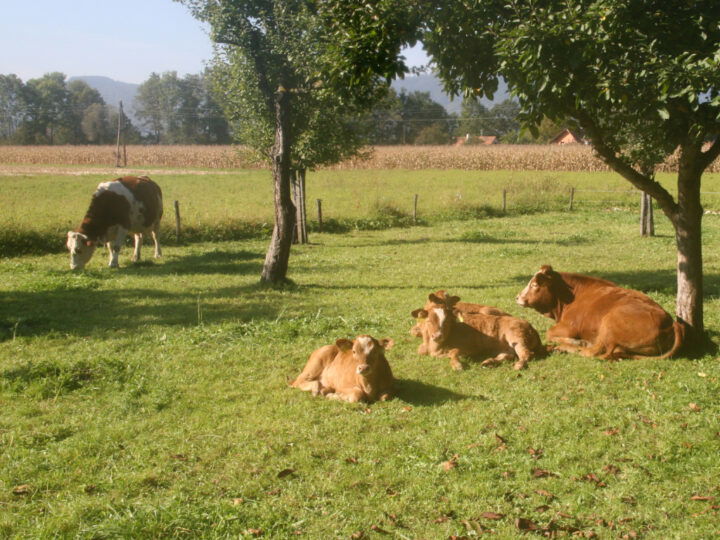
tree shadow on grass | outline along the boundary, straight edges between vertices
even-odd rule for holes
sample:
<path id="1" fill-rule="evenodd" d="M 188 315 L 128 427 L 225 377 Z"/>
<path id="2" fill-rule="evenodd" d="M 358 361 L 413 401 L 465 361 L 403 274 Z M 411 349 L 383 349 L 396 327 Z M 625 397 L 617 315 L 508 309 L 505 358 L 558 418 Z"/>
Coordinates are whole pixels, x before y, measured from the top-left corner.
<path id="1" fill-rule="evenodd" d="M 396 379 L 396 386 L 395 397 L 413 405 L 423 405 L 427 406 L 436 405 L 468 399 L 477 399 L 477 396 L 467 396 L 442 387 L 425 383 L 420 381 L 408 379 Z"/>
<path id="2" fill-rule="evenodd" d="M 201 253 L 197 253 L 181 256 L 171 256 L 162 264 L 156 264 L 151 259 L 129 264 L 122 270 L 131 275 L 165 275 L 176 274 L 181 275 L 210 274 L 244 275 L 256 273 L 259 277 L 263 266 L 264 254 L 242 250 L 237 251 L 231 250 L 214 250 Z"/>
<path id="3" fill-rule="evenodd" d="M 202 292 L 172 292 L 143 288 L 133 288 L 118 290 L 70 289 L 0 292 L 0 341 L 14 337 L 24 337 L 58 333 L 65 335 L 87 336 L 97 332 L 118 332 L 141 331 L 149 325 L 176 326 L 193 326 L 201 323 L 216 323 L 228 320 L 275 319 L 280 311 L 280 307 L 266 300 L 265 295 L 252 293 L 262 290 L 258 284 L 241 287 L 220 288 Z M 243 301 L 232 301 L 241 297 Z"/>

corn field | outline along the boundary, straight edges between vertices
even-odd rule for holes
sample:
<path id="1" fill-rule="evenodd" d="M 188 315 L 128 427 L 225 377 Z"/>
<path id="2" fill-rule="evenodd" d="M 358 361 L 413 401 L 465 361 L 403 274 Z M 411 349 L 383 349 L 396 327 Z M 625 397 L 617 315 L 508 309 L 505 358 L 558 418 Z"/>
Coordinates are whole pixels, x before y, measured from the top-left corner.
<path id="1" fill-rule="evenodd" d="M 389 146 L 372 148 L 364 157 L 355 158 L 327 168 L 335 170 L 368 169 L 396 169 L 417 170 L 429 169 L 578 171 L 588 172 L 609 171 L 608 167 L 594 155 L 592 147 L 581 145 L 495 145 L 491 146 Z M 151 167 L 193 169 L 252 169 L 267 168 L 266 164 L 244 146 L 173 146 L 133 145 L 126 148 L 127 167 Z M 8 167 L 27 165 L 114 167 L 116 163 L 116 146 L 0 146 L 0 166 Z M 657 172 L 675 172 L 677 168 L 677 156 L 672 156 Z M 720 159 L 708 168 L 707 172 L 720 172 Z"/>

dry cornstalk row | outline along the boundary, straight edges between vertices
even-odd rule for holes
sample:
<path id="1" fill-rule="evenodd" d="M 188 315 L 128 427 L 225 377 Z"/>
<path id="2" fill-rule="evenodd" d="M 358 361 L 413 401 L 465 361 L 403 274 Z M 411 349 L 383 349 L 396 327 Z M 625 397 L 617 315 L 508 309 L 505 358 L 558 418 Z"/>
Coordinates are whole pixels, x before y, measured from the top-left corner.
<path id="1" fill-rule="evenodd" d="M 495 170 L 607 171 L 608 167 L 595 156 L 591 147 L 583 145 L 495 145 L 491 146 L 393 146 L 375 147 L 366 159 L 355 158 L 331 167 L 333 169 L 407 169 L 411 170 L 434 169 Z M 242 169 L 263 168 L 267 167 L 242 146 L 206 146 L 192 145 L 172 146 L 150 145 L 132 145 L 127 147 L 127 167 L 163 167 L 209 169 Z M 115 146 L 0 146 L 0 165 L 58 165 L 111 166 L 115 164 Z M 673 172 L 677 170 L 677 156 L 672 156 L 659 170 L 663 172 Z M 707 172 L 720 172 L 720 159 L 709 168 Z"/>

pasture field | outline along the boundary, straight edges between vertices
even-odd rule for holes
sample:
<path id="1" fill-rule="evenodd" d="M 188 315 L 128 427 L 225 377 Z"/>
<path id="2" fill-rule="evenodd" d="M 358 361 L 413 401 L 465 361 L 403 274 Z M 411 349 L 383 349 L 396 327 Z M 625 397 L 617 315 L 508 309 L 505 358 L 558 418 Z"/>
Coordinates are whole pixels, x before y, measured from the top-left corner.
<path id="1" fill-rule="evenodd" d="M 506 193 L 507 214 L 511 215 L 568 209 L 571 188 L 575 188 L 574 211 L 582 212 L 607 209 L 638 210 L 640 195 L 615 173 L 544 171 L 471 171 L 431 169 L 418 171 L 389 170 L 323 170 L 307 174 L 307 210 L 311 230 L 317 230 L 317 199 L 321 199 L 325 230 L 340 232 L 356 229 L 381 229 L 391 225 L 407 225 L 412 223 L 414 195 L 418 194 L 418 220 L 430 224 L 457 218 L 468 219 L 501 215 L 503 189 Z M 232 240 L 267 237 L 273 224 L 272 185 L 268 170 L 243 170 L 229 172 L 184 173 L 156 171 L 151 175 L 163 189 L 165 204 L 163 235 L 165 242 L 175 242 L 173 201 L 179 200 L 184 241 Z M 116 170 L 103 174 L 87 174 L 84 169 L 74 168 L 83 174 L 35 174 L 3 175 L 0 168 L 0 255 L 54 252 L 63 251 L 65 231 L 78 227 L 98 183 L 125 174 L 145 174 L 144 170 Z M 720 173 L 707 173 L 703 182 L 703 204 L 709 211 L 720 212 Z M 671 173 L 660 173 L 657 179 L 673 193 L 675 179 Z M 665 219 L 658 210 L 658 221 Z"/>
<path id="2" fill-rule="evenodd" d="M 540 264 L 602 276 L 643 291 L 674 314 L 675 246 L 669 222 L 658 214 L 655 238 L 639 238 L 635 194 L 625 203 L 578 200 L 574 211 L 565 210 L 565 186 L 623 189 L 609 174 L 420 172 L 354 172 L 338 178 L 330 172 L 309 176 L 308 197 L 324 199 L 330 217 L 359 218 L 386 205 L 409 211 L 412 194 L 418 192 L 427 224 L 411 227 L 310 234 L 311 244 L 293 247 L 289 272 L 296 285 L 278 290 L 258 287 L 267 238 L 167 244 L 161 261 L 129 264 L 129 247 L 121 253 L 119 270 L 107 269 L 104 253 L 97 253 L 84 272 L 72 273 L 62 251 L 1 257 L 0 266 L 0 536 L 12 538 L 426 538 L 520 537 L 527 533 L 604 538 L 710 538 L 719 534 L 720 364 L 716 358 L 607 362 L 556 353 L 517 373 L 508 364 L 489 370 L 470 363 L 464 372 L 451 372 L 447 360 L 417 356 L 410 311 L 421 305 L 429 292 L 442 288 L 469 300 L 494 305 L 527 319 L 543 334 L 551 321 L 514 304 L 514 298 Z M 385 403 L 353 405 L 316 398 L 287 386 L 316 346 L 363 333 L 396 340 L 388 356 L 398 382 L 397 398 Z M 251 171 L 230 175 L 170 175 L 154 177 L 166 192 L 166 213 L 171 217 L 170 200 L 181 199 L 188 225 L 268 219 L 269 180 Z M 80 220 L 99 176 L 2 176 L 2 207 L 12 213 L 0 225 L 60 234 Z M 720 215 L 705 217 L 706 325 L 717 341 L 720 327 Z M 466 210 L 490 203 L 478 186 L 506 187 L 514 179 L 527 205 L 504 216 Z M 531 204 L 543 185 L 560 185 L 557 204 L 542 211 Z M 707 191 L 719 178 L 707 176 Z"/>

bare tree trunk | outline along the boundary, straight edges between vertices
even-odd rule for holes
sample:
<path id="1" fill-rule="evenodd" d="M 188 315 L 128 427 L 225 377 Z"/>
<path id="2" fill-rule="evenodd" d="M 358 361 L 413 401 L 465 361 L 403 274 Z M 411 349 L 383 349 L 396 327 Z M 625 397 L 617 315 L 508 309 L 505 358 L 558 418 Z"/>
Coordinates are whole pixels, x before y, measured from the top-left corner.
<path id="1" fill-rule="evenodd" d="M 640 220 L 641 236 L 654 236 L 654 222 L 652 198 L 649 194 L 643 192 L 641 195 L 641 213 Z"/>
<path id="2" fill-rule="evenodd" d="M 298 171 L 299 188 L 300 196 L 298 204 L 300 211 L 300 225 L 301 223 L 300 231 L 301 233 L 300 238 L 300 242 L 304 244 L 309 243 L 307 228 L 306 199 L 306 193 L 305 189 L 306 185 L 306 169 L 303 168 Z"/>
<path id="3" fill-rule="evenodd" d="M 267 252 L 261 276 L 262 283 L 279 284 L 287 281 L 287 275 L 292 237 L 295 221 L 295 207 L 291 198 L 291 158 L 290 151 L 291 145 L 289 129 L 290 123 L 290 94 L 281 86 L 275 94 L 275 140 L 272 150 L 272 169 L 274 189 L 275 222 L 271 242 Z"/>
<path id="4" fill-rule="evenodd" d="M 676 309 L 677 317 L 687 323 L 691 328 L 691 333 L 688 337 L 689 352 L 700 352 L 707 344 L 704 333 L 703 310 L 703 269 L 701 225 L 703 214 L 703 209 L 700 202 L 700 183 L 702 171 L 697 171 L 694 163 L 688 163 L 681 159 L 678 177 L 678 201 L 679 209 L 673 222 L 675 228 L 677 251 L 677 288 Z"/>

